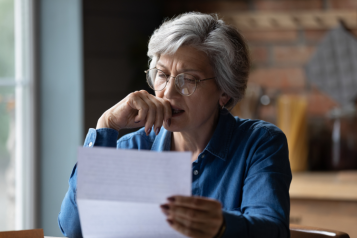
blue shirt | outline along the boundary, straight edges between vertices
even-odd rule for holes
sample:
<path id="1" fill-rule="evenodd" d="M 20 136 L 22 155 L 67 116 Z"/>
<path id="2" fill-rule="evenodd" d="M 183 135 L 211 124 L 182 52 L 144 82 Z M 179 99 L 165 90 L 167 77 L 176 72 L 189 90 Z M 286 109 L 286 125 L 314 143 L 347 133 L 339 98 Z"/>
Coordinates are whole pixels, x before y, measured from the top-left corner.
<path id="1" fill-rule="evenodd" d="M 227 110 L 223 110 L 219 117 L 217 126 L 211 139 L 206 147 L 192 164 L 192 195 L 208 197 L 215 199 L 221 202 L 223 209 L 223 214 L 226 224 L 226 230 L 223 237 L 239 237 L 243 238 L 250 237 L 290 237 L 289 224 L 290 201 L 289 196 L 289 188 L 292 177 L 289 162 L 287 141 L 283 132 L 275 126 L 264 121 L 244 119 L 232 116 Z M 170 151 L 171 133 L 162 127 L 157 137 L 153 131 L 147 137 L 144 128 L 124 136 L 117 141 L 118 132 L 112 129 L 105 128 L 96 130 L 90 128 L 84 143 L 84 147 L 97 146 L 114 147 L 124 149 L 131 149 L 161 151 Z M 82 237 L 76 198 L 77 170 L 75 165 L 69 180 L 69 189 L 64 198 L 58 218 L 59 227 L 64 235 L 70 237 Z"/>

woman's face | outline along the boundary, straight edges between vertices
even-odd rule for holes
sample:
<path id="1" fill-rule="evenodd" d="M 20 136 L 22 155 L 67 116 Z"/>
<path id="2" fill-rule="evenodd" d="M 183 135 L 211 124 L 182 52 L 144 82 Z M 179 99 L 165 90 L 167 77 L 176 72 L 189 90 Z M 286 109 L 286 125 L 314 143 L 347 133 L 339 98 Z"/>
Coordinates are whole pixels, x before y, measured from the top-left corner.
<path id="1" fill-rule="evenodd" d="M 179 113 L 173 113 L 170 126 L 166 123 L 164 123 L 164 128 L 170 131 L 190 132 L 213 127 L 215 122 L 215 119 L 218 114 L 220 100 L 225 100 L 225 97 L 222 92 L 215 83 L 215 79 L 206 80 L 198 83 L 196 89 L 192 95 L 188 96 L 183 96 L 176 90 L 174 81 L 171 77 L 165 89 L 156 92 L 156 96 L 167 100 L 170 102 L 173 109 L 179 110 Z M 194 76 L 198 79 L 214 78 L 214 71 L 210 64 L 208 57 L 204 52 L 199 51 L 192 47 L 188 46 L 182 46 L 177 50 L 175 54 L 169 55 L 162 55 L 155 66 L 169 76 L 177 77 L 175 76 L 181 73 L 187 73 Z M 227 103 L 228 98 L 224 103 Z"/>

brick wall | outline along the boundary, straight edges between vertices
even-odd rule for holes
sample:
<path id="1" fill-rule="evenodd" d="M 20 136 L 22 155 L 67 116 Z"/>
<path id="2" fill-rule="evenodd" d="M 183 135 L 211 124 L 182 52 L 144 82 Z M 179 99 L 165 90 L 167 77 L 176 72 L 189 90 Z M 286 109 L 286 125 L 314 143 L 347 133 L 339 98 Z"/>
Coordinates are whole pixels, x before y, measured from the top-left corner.
<path id="1" fill-rule="evenodd" d="M 233 114 L 246 118 L 257 118 L 277 124 L 277 108 L 279 97 L 285 94 L 304 95 L 307 100 L 307 134 L 302 133 L 306 128 L 301 128 L 298 138 L 308 147 L 307 166 L 309 170 L 325 170 L 352 169 L 354 161 L 357 157 L 357 151 L 346 147 L 346 138 L 352 134 L 341 131 L 342 139 L 341 146 L 341 156 L 346 160 L 336 165 L 332 165 L 331 139 L 332 135 L 333 121 L 326 117 L 327 112 L 339 105 L 333 99 L 310 83 L 305 75 L 304 66 L 315 52 L 318 45 L 329 29 L 319 30 L 308 30 L 304 29 L 294 30 L 248 30 L 238 29 L 246 39 L 248 44 L 252 61 L 252 66 L 245 98 L 232 110 Z M 353 9 L 357 10 L 357 0 L 258 0 L 224 1 L 212 0 L 208 1 L 198 0 L 169 1 L 166 6 L 166 14 L 170 16 L 189 11 L 196 11 L 208 13 L 217 13 L 224 18 L 233 13 L 252 13 L 256 12 L 271 13 L 336 10 Z M 270 103 L 266 105 L 259 104 L 259 94 L 270 96 Z M 348 127 L 352 132 L 352 128 L 357 128 L 357 122 L 349 123 L 341 121 L 341 128 Z M 350 29 L 351 33 L 357 37 L 357 29 Z"/>
<path id="2" fill-rule="evenodd" d="M 317 46 L 328 30 L 302 30 L 285 30 L 241 31 L 249 45 L 252 62 L 252 69 L 249 80 L 249 84 L 260 85 L 273 97 L 282 93 L 297 93 L 305 95 L 308 101 L 308 115 L 310 119 L 317 119 L 324 118 L 327 112 L 338 105 L 335 101 L 323 92 L 309 84 L 304 72 L 303 67 L 314 53 Z M 316 11 L 323 11 L 333 9 L 357 9 L 357 0 L 248 0 L 246 1 L 201 1 L 173 2 L 168 5 L 168 12 L 172 15 L 176 13 L 188 11 L 197 11 L 209 13 L 215 12 L 224 17 L 225 15 L 234 12 L 271 12 Z M 258 117 L 267 121 L 276 122 L 276 109 L 274 103 L 260 109 Z M 357 29 L 352 29 L 352 33 L 357 37 Z"/>

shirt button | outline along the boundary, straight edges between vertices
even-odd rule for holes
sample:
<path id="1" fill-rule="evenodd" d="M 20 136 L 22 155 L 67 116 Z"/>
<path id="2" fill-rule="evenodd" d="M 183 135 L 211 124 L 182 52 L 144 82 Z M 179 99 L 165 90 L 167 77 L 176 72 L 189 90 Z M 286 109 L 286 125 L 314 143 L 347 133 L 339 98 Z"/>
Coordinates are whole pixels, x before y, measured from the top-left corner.
<path id="1" fill-rule="evenodd" d="M 194 175 L 198 175 L 199 171 L 198 173 L 198 170 L 194 170 Z"/>
<path id="2" fill-rule="evenodd" d="M 205 154 L 204 154 L 200 157 L 203 158 L 205 157 Z"/>
<path id="3" fill-rule="evenodd" d="M 89 147 L 92 147 L 93 143 L 91 141 L 89 144 Z"/>

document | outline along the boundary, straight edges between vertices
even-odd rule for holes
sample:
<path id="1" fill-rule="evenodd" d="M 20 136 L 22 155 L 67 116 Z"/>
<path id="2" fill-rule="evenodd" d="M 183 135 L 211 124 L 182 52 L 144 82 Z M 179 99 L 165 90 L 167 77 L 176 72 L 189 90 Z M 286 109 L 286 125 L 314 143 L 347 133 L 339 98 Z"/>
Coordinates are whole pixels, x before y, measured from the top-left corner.
<path id="1" fill-rule="evenodd" d="M 170 227 L 166 220 L 166 216 L 161 211 L 160 204 L 167 203 L 167 197 L 174 195 L 190 196 L 192 179 L 191 156 L 191 152 L 155 152 L 144 150 L 123 150 L 111 148 L 78 148 L 77 202 L 82 230 L 84 238 L 118 238 L 122 237 L 131 238 L 150 237 L 154 238 L 167 237 L 173 238 L 186 237 Z"/>

